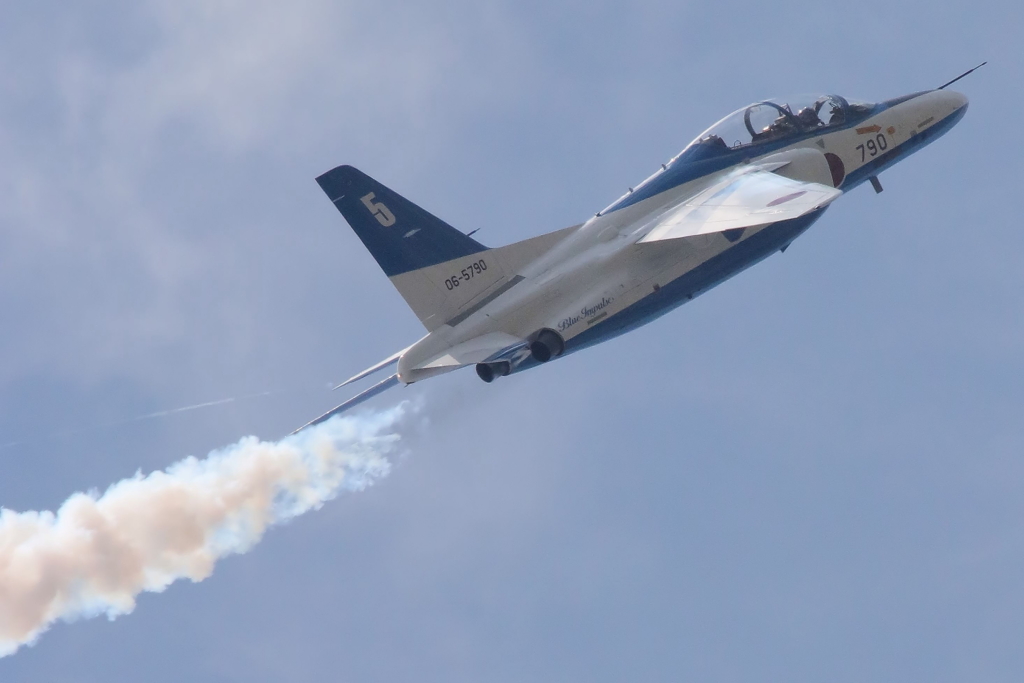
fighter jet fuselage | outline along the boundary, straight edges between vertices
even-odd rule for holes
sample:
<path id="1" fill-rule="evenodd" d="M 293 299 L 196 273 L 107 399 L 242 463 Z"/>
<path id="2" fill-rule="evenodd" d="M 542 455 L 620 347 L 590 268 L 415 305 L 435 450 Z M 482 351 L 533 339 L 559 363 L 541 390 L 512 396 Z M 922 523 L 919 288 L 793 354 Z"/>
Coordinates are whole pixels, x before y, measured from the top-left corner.
<path id="1" fill-rule="evenodd" d="M 340 166 L 316 179 L 428 330 L 417 342 L 352 378 L 349 383 L 397 363 L 396 373 L 313 422 L 319 422 L 398 383 L 409 384 L 470 365 L 487 382 L 546 363 L 642 326 L 774 253 L 783 251 L 818 219 L 836 198 L 868 181 L 881 193 L 878 174 L 943 135 L 963 117 L 969 104 L 963 95 L 939 88 L 869 105 L 833 95 L 759 102 L 734 112 L 711 127 L 652 175 L 582 224 L 491 250 L 350 166 Z"/>

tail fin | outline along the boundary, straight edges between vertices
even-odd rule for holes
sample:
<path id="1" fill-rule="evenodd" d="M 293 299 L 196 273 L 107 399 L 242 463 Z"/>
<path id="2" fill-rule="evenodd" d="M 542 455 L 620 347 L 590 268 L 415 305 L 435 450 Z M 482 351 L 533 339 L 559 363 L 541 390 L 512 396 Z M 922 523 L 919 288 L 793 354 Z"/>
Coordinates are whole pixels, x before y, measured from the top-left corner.
<path id="1" fill-rule="evenodd" d="M 496 249 L 489 249 L 351 166 L 340 166 L 317 178 L 318 183 L 339 210 L 425 327 L 431 332 L 445 324 L 456 325 L 521 280 L 516 274 L 524 265 L 549 249 L 578 226 L 544 235 Z"/>
<path id="2" fill-rule="evenodd" d="M 487 250 L 484 246 L 351 166 L 342 165 L 318 177 L 317 182 L 342 214 L 387 275 L 391 277 Z"/>

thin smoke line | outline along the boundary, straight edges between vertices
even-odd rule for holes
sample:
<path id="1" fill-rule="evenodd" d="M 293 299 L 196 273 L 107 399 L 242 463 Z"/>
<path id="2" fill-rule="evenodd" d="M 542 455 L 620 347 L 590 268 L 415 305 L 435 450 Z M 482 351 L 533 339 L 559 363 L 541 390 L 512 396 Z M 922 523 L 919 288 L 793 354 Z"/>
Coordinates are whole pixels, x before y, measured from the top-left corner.
<path id="1" fill-rule="evenodd" d="M 266 391 L 237 397 L 231 397 L 177 408 L 162 410 L 113 423 L 111 425 L 122 424 L 172 415 L 208 407 L 212 407 L 249 399 L 268 396 L 281 392 Z"/>
<path id="2" fill-rule="evenodd" d="M 0 444 L 0 451 L 30 443 L 95 432 L 128 425 L 143 421 L 176 415 L 204 408 L 219 406 L 258 398 L 302 391 L 307 389 L 292 389 L 288 390 L 272 390 L 221 399 L 169 409 L 161 410 L 128 418 L 71 429 L 59 430 L 40 435 L 14 440 Z"/>

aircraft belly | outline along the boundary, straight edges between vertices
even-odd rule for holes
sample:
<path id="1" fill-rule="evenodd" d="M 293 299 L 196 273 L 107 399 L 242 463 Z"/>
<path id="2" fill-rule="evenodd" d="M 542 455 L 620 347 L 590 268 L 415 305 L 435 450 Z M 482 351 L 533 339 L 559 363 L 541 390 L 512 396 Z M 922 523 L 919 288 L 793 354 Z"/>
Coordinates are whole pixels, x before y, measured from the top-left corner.
<path id="1" fill-rule="evenodd" d="M 685 240 L 676 240 L 648 248 L 648 245 L 633 245 L 623 253 L 615 267 L 607 269 L 601 281 L 580 290 L 560 307 L 551 311 L 549 326 L 558 331 L 567 341 L 587 331 L 605 320 L 634 305 L 650 293 L 658 282 L 666 282 L 697 266 L 701 261 L 710 258 L 718 251 L 705 245 L 695 248 Z M 724 237 L 721 242 L 728 244 Z"/>
<path id="2" fill-rule="evenodd" d="M 728 252 L 740 254 L 746 250 L 734 251 L 746 241 L 772 226 L 747 229 L 737 241 L 728 239 L 722 232 L 647 244 L 633 244 L 630 240 L 599 265 L 568 272 L 534 286 L 535 295 L 522 300 L 515 307 L 489 313 L 486 327 L 476 327 L 468 334 L 480 334 L 485 331 L 498 330 L 524 338 L 543 328 L 556 329 L 570 347 L 573 339 L 597 328 L 608 329 L 606 323 L 662 291 L 668 285 Z M 731 275 L 734 271 L 719 276 L 715 283 Z M 739 270 L 750 264 L 740 262 L 734 269 Z M 698 285 L 696 289 L 706 289 L 713 285 Z M 656 301 L 666 300 L 663 293 Z"/>
<path id="3" fill-rule="evenodd" d="M 766 227 L 706 259 L 662 284 L 657 289 L 644 287 L 630 303 L 591 326 L 567 339 L 565 352 L 570 353 L 607 340 L 650 322 L 762 260 L 790 243 L 823 214 L 823 209 L 806 216 Z"/>

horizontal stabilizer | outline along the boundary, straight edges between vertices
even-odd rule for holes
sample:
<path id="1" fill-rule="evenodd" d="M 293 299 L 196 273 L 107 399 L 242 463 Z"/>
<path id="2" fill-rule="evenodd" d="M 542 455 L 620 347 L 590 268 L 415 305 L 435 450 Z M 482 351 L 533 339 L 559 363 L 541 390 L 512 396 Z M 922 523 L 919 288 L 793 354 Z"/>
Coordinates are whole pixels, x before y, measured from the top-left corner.
<path id="1" fill-rule="evenodd" d="M 408 347 L 399 351 L 382 361 L 339 384 L 332 388 L 335 390 L 364 378 L 372 374 L 397 363 L 402 355 L 410 348 Z"/>
<path id="2" fill-rule="evenodd" d="M 520 355 L 529 355 L 529 343 L 525 340 L 515 336 L 499 332 L 493 332 L 460 343 L 442 350 L 438 349 L 422 357 L 410 360 L 409 367 L 401 369 L 403 382 L 414 382 L 458 369 L 470 365 L 497 360 L 509 360 L 514 366 L 523 359 Z"/>
<path id="3" fill-rule="evenodd" d="M 291 434 L 297 433 L 307 428 L 320 424 L 337 415 L 342 413 L 401 383 L 396 375 L 391 376 L 341 404 L 326 413 L 304 425 Z"/>
<path id="4" fill-rule="evenodd" d="M 781 163 L 749 168 L 727 175 L 720 181 L 662 215 L 648 233 L 640 239 L 641 243 L 697 236 L 740 228 L 752 227 L 797 218 L 827 205 L 843 193 L 839 190 L 819 183 L 795 180 L 773 172 Z"/>
<path id="5" fill-rule="evenodd" d="M 450 348 L 441 356 L 422 366 L 424 368 L 434 368 L 450 366 L 461 366 L 479 363 L 491 359 L 495 356 L 510 349 L 526 345 L 525 341 L 514 336 L 499 332 L 494 332 L 474 338 Z"/>

